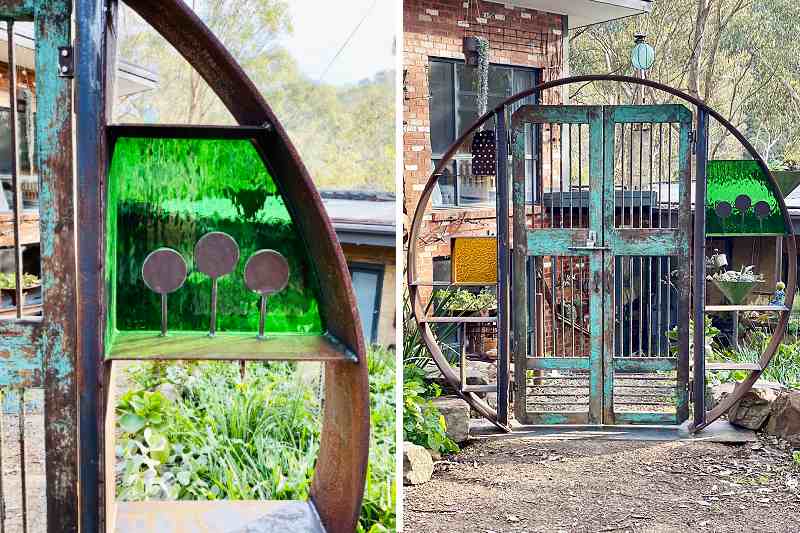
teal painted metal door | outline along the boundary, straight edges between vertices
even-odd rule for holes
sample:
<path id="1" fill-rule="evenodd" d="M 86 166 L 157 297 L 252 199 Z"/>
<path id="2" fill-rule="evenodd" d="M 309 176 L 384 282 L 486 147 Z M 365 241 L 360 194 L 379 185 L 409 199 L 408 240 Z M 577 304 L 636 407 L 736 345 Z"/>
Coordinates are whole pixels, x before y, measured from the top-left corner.
<path id="1" fill-rule="evenodd" d="M 513 311 L 515 417 L 524 424 L 680 424 L 688 417 L 688 272 L 690 212 L 690 112 L 681 105 L 648 106 L 523 106 L 512 114 L 514 169 L 514 235 L 524 235 L 524 239 L 514 239 Z M 526 166 L 524 145 L 532 139 L 539 149 L 534 168 Z"/>
<path id="2" fill-rule="evenodd" d="M 11 308 L 3 301 L 4 312 L 0 321 L 0 387 L 4 400 L 0 423 L 19 428 L 20 453 L 4 458 L 4 467 L 15 471 L 15 481 L 0 484 L 0 520 L 4 525 L 20 520 L 23 530 L 78 531 L 78 459 L 76 346 L 77 342 L 77 293 L 72 124 L 72 80 L 59 72 L 60 47 L 71 47 L 71 2 L 66 0 L 18 0 L 0 4 L 0 16 L 6 23 L 11 101 L 16 103 L 16 119 L 11 112 L 11 138 L 16 154 L 12 158 L 12 202 L 2 222 L 8 252 L 13 251 L 13 275 L 18 281 L 23 274 L 36 275 L 41 283 L 15 283 L 19 290 Z M 29 79 L 17 80 L 16 75 L 23 70 L 15 62 L 15 35 L 26 31 L 19 26 L 23 23 L 32 24 L 35 41 L 35 89 Z M 17 501 L 14 517 L 6 515 L 6 502 Z M 35 108 L 34 134 L 22 124 L 29 125 Z M 8 443 L 0 441 L 0 455 L 9 452 Z M 44 469 L 30 458 L 44 455 Z M 22 147 L 32 147 L 27 157 L 21 157 Z M 33 92 L 31 100 L 22 88 L 26 86 Z M 44 426 L 43 438 L 41 431 L 29 431 Z M 44 505 L 41 492 L 47 491 Z M 41 479 L 46 479 L 46 489 L 42 487 Z M 12 267 L 4 263 L 6 273 Z"/>

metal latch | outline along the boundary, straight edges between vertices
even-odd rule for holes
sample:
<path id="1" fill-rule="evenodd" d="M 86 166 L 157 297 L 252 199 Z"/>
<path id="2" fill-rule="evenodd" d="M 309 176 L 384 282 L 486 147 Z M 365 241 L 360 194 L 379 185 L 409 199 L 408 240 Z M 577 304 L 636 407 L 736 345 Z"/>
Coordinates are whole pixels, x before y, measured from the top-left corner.
<path id="1" fill-rule="evenodd" d="M 589 229 L 586 244 L 583 246 L 569 246 L 567 250 L 578 251 L 582 250 L 585 251 L 598 251 L 607 250 L 611 249 L 607 246 L 597 246 L 597 232 Z"/>
<path id="2" fill-rule="evenodd" d="M 72 46 L 66 46 L 64 47 L 58 47 L 59 76 L 66 78 L 74 78 L 74 50 Z"/>

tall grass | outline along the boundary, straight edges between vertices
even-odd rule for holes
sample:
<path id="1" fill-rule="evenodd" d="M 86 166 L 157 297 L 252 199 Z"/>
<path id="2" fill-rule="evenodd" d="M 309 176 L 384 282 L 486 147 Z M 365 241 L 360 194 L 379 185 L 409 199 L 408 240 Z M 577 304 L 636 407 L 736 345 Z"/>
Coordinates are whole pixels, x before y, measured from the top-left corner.
<path id="1" fill-rule="evenodd" d="M 177 364 L 145 363 L 134 367 L 128 374 L 133 387 L 118 402 L 117 491 L 120 500 L 128 500 L 307 499 L 319 446 L 321 407 L 315 383 L 297 372 L 296 365 L 289 363 L 249 363 L 244 381 L 237 365 L 223 362 Z M 375 349 L 370 355 L 371 440 L 367 484 L 358 532 L 393 531 L 396 527 L 394 477 L 395 449 L 394 353 Z"/>

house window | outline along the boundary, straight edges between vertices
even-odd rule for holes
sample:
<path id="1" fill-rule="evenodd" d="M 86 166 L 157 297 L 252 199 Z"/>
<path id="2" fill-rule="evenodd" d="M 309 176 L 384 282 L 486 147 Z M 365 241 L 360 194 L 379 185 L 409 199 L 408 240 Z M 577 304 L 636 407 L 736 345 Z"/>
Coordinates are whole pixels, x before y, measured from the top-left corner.
<path id="1" fill-rule="evenodd" d="M 460 61 L 437 59 L 431 59 L 429 72 L 430 82 L 430 130 L 433 164 L 436 165 L 453 142 L 478 118 L 477 97 L 477 68 Z M 469 138 L 461 147 L 439 181 L 433 197 L 434 206 L 439 207 L 480 205 L 494 203 L 495 195 L 494 176 L 472 176 L 470 152 L 471 141 Z M 492 108 L 512 95 L 534 86 L 539 82 L 540 73 L 537 69 L 496 65 L 489 65 L 489 78 L 488 109 Z M 534 132 L 531 126 L 526 126 L 526 178 L 530 184 L 534 170 Z M 524 104 L 536 104 L 539 96 L 534 95 L 514 104 L 512 111 Z"/>
<path id="2" fill-rule="evenodd" d="M 18 99 L 17 119 L 18 119 L 17 131 L 19 147 L 19 166 L 18 170 L 22 195 L 24 203 L 23 209 L 35 209 L 38 204 L 38 179 L 35 174 L 36 166 L 33 155 L 31 139 L 35 137 L 34 126 L 35 113 L 28 111 L 30 96 Z M 10 211 L 13 207 L 14 196 L 11 185 L 12 149 L 10 121 L 10 109 L 6 107 L 0 107 L 0 181 L 4 193 L 0 199 L 0 211 Z"/>
<path id="3" fill-rule="evenodd" d="M 352 282 L 356 296 L 359 313 L 361 320 L 365 341 L 370 344 L 375 344 L 378 340 L 378 326 L 381 304 L 382 283 L 384 275 L 384 269 L 382 265 L 362 264 L 349 264 Z"/>

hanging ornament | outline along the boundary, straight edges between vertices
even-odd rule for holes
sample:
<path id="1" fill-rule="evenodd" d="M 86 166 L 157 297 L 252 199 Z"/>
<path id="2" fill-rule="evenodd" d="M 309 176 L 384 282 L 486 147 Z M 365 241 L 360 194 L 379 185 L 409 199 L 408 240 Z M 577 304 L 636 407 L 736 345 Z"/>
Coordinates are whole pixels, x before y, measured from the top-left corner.
<path id="1" fill-rule="evenodd" d="M 472 176 L 494 176 L 496 173 L 496 143 L 494 130 L 484 130 L 475 133 L 471 144 L 472 162 Z"/>

